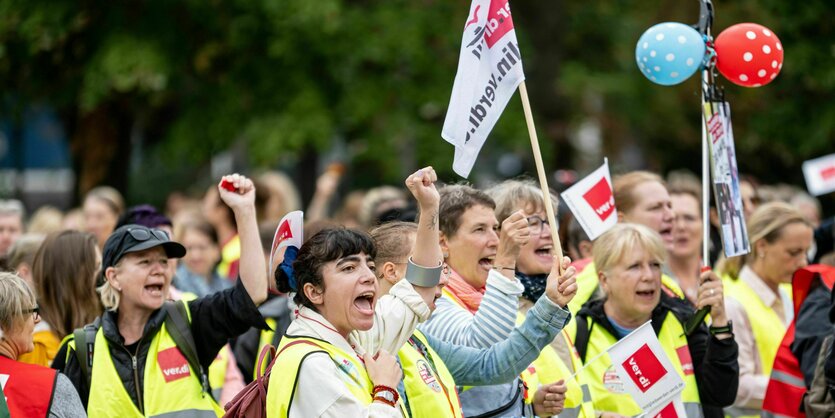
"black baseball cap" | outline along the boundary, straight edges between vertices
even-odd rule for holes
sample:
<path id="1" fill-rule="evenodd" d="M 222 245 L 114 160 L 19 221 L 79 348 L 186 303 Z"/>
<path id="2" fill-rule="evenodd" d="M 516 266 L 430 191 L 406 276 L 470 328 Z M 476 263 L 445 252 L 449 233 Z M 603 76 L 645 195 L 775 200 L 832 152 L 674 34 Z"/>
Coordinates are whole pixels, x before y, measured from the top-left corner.
<path id="1" fill-rule="evenodd" d="M 106 241 L 102 255 L 102 264 L 101 275 L 99 279 L 100 284 L 104 282 L 106 269 L 117 264 L 125 254 L 142 251 L 159 246 L 161 246 L 169 258 L 181 258 L 186 254 L 186 250 L 184 246 L 179 243 L 171 241 L 167 233 L 159 229 L 151 228 L 135 224 L 129 224 L 120 227 L 113 232 Z"/>

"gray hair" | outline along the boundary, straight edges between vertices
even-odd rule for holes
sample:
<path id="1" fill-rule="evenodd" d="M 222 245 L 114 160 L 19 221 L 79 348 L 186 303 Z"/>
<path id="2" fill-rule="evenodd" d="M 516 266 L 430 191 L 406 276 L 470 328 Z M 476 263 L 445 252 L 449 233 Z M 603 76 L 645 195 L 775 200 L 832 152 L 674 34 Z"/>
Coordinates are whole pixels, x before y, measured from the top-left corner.
<path id="1" fill-rule="evenodd" d="M 545 207 L 541 188 L 538 183 L 530 179 L 514 179 L 504 181 L 491 187 L 485 191 L 496 203 L 495 213 L 499 222 L 502 222 L 516 211 L 520 209 L 539 211 L 545 211 Z M 555 215 L 559 205 L 559 201 L 553 192 L 549 191 L 549 196 L 551 200 Z"/>
<path id="2" fill-rule="evenodd" d="M 8 199 L 6 200 L 0 200 L 0 216 L 7 216 L 16 215 L 20 217 L 22 223 L 26 213 L 24 206 L 21 201 L 14 199 Z"/>
<path id="3" fill-rule="evenodd" d="M 6 335 L 15 333 L 19 328 L 23 318 L 24 312 L 30 310 L 36 306 L 36 299 L 34 294 L 27 284 L 18 275 L 6 272 L 0 273 L 0 327 Z"/>

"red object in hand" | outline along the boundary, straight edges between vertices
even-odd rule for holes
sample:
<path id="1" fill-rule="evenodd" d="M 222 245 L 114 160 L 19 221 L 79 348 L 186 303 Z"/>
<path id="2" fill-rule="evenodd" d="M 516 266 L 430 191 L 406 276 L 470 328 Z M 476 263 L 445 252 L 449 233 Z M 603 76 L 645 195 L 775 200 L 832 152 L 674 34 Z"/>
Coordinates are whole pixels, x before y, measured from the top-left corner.
<path id="1" fill-rule="evenodd" d="M 222 179 L 220 186 L 225 189 L 229 191 L 233 192 L 237 190 L 233 183 L 225 179 L 223 181 Z"/>
<path id="2" fill-rule="evenodd" d="M 784 56 L 782 45 L 776 35 L 768 29 L 760 25 L 752 23 L 742 23 L 730 27 L 723 31 L 715 40 L 716 66 L 720 73 L 730 81 L 738 85 L 746 87 L 759 87 L 767 84 L 776 78 L 782 68 Z"/>

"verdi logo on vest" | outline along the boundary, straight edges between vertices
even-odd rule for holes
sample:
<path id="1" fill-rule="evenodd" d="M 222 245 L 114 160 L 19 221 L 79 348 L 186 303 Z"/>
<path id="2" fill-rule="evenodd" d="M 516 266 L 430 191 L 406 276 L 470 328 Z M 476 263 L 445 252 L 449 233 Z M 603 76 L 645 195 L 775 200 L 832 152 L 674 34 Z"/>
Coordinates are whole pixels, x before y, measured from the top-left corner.
<path id="1" fill-rule="evenodd" d="M 684 375 L 694 375 L 694 367 L 692 361 L 691 355 L 688 346 L 684 345 L 676 349 L 680 364 L 681 364 Z"/>
<path id="2" fill-rule="evenodd" d="M 186 377 L 190 376 L 190 369 L 186 359 L 177 347 L 172 347 L 158 352 L 157 359 L 161 371 L 166 382 L 167 383 Z"/>
<path id="3" fill-rule="evenodd" d="M 426 361 L 422 360 L 418 360 L 416 364 L 419 374 L 424 383 L 434 391 L 437 392 L 441 392 L 442 388 L 434 375 Z"/>
<path id="4" fill-rule="evenodd" d="M 642 392 L 646 392 L 663 377 L 667 374 L 667 371 L 646 343 L 622 364 L 628 375 Z"/>

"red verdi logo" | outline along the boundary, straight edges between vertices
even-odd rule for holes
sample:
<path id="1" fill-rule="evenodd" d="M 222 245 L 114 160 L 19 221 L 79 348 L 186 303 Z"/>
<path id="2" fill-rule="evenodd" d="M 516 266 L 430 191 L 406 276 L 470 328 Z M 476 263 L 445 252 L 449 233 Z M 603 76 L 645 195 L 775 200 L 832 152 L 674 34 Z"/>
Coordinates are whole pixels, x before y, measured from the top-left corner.
<path id="1" fill-rule="evenodd" d="M 514 29 L 508 0 L 492 0 L 490 3 L 485 31 L 485 38 L 488 48 L 492 48 L 494 44 L 500 40 L 505 34 Z"/>
<path id="2" fill-rule="evenodd" d="M 643 344 L 635 353 L 622 363 L 622 365 L 631 379 L 640 390 L 645 393 L 656 383 L 667 374 L 667 371 L 647 344 Z"/>
<path id="3" fill-rule="evenodd" d="M 167 383 L 186 377 L 190 376 L 190 369 L 187 361 L 177 347 L 174 347 L 158 352 L 157 359 L 160 368 Z"/>
<path id="4" fill-rule="evenodd" d="M 652 418 L 678 418 L 679 416 L 675 408 L 674 402 L 671 402 L 665 407 L 656 415 Z"/>
<path id="5" fill-rule="evenodd" d="M 605 221 L 615 211 L 615 203 L 611 188 L 606 178 L 604 176 L 590 189 L 582 196 L 586 201 L 594 210 L 599 217 L 601 221 Z"/>
<path id="6" fill-rule="evenodd" d="M 824 169 L 821 170 L 820 174 L 822 179 L 827 181 L 835 179 L 835 165 L 824 168 Z"/>
<path id="7" fill-rule="evenodd" d="M 684 346 L 677 348 L 676 350 L 684 375 L 694 375 L 694 368 L 690 352 L 688 346 L 684 344 Z"/>

